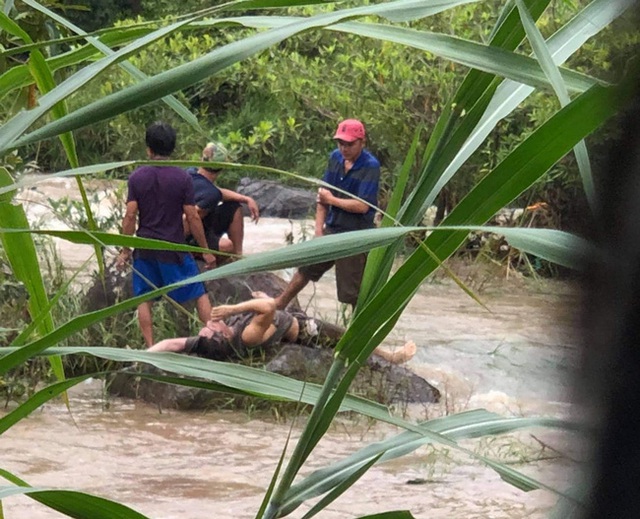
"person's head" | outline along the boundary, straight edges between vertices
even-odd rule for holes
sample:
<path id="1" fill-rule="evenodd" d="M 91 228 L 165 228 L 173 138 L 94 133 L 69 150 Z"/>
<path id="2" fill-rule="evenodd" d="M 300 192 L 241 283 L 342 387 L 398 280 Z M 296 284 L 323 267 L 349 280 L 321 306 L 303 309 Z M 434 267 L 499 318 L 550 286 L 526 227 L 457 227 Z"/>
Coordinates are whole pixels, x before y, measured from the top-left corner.
<path id="1" fill-rule="evenodd" d="M 233 349 L 231 342 L 231 337 L 226 333 L 220 330 L 214 325 L 215 321 L 208 321 L 206 326 L 201 329 L 199 333 L 199 338 L 192 353 L 211 359 L 218 360 L 226 360 Z"/>
<path id="2" fill-rule="evenodd" d="M 364 126 L 359 120 L 353 119 L 348 119 L 339 123 L 333 138 L 335 140 L 342 155 L 345 160 L 354 161 L 359 157 L 366 143 L 366 134 Z"/>
<path id="3" fill-rule="evenodd" d="M 176 130 L 170 125 L 161 121 L 157 121 L 147 127 L 145 140 L 149 155 L 152 156 L 169 157 L 174 150 L 176 143 Z"/>
<path id="4" fill-rule="evenodd" d="M 205 147 L 202 152 L 201 160 L 207 162 L 229 162 L 229 153 L 223 145 L 217 142 L 210 142 Z M 217 176 L 222 170 L 219 168 L 211 167 L 213 168 L 203 167 L 204 170 L 211 175 Z"/>

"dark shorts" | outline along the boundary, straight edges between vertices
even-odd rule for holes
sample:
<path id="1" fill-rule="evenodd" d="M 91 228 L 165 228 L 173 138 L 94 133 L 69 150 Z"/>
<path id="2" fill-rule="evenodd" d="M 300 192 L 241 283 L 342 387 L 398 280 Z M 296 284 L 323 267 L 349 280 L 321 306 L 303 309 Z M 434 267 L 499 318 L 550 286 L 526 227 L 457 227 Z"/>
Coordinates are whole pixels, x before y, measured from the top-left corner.
<path id="1" fill-rule="evenodd" d="M 217 206 L 215 210 L 204 218 L 203 223 L 206 238 L 210 249 L 215 250 L 219 250 L 219 242 L 221 237 L 225 234 L 227 234 L 236 212 L 242 206 L 237 202 L 224 202 Z M 187 242 L 192 245 L 198 245 L 191 235 Z"/>
<path id="2" fill-rule="evenodd" d="M 307 278 L 315 282 L 317 282 L 334 264 L 336 268 L 336 284 L 338 300 L 342 303 L 356 305 L 361 284 L 367 256 L 365 252 L 357 255 L 307 266 L 300 267 L 299 271 Z"/>
<path id="3" fill-rule="evenodd" d="M 195 261 L 191 255 L 185 255 L 181 264 L 163 262 L 151 259 L 134 259 L 133 286 L 134 295 L 138 296 L 159 288 L 181 281 L 199 274 L 199 270 Z M 170 291 L 167 295 L 176 302 L 181 303 L 197 298 L 205 294 L 205 286 L 201 283 L 192 283 Z"/>

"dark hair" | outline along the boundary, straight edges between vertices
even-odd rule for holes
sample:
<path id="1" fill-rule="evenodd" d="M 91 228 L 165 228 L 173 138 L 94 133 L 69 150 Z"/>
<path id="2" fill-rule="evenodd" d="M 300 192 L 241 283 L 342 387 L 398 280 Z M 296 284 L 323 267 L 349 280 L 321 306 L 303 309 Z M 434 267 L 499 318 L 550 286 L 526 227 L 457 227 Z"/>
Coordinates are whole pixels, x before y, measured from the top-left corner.
<path id="1" fill-rule="evenodd" d="M 148 126 L 146 133 L 146 145 L 154 155 L 165 156 L 169 156 L 174 151 L 176 143 L 176 130 L 170 125 L 161 121 L 157 121 Z"/>
<path id="2" fill-rule="evenodd" d="M 233 359 L 237 359 L 239 357 L 239 353 L 230 341 L 226 338 L 222 332 L 214 332 L 212 337 L 206 337 L 200 336 L 192 352 L 199 356 L 215 360 L 219 360 L 223 361 Z"/>

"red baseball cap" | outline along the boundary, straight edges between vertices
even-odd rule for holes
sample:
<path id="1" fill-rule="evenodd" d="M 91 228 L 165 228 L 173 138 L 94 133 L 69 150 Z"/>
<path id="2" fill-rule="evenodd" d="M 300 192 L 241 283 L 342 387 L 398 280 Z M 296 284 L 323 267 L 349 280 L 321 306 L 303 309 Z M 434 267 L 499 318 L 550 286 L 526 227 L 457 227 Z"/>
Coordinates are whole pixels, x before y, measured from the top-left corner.
<path id="1" fill-rule="evenodd" d="M 337 130 L 333 138 L 334 139 L 350 142 L 365 138 L 365 129 L 363 124 L 359 120 L 353 119 L 348 119 L 339 123 Z"/>

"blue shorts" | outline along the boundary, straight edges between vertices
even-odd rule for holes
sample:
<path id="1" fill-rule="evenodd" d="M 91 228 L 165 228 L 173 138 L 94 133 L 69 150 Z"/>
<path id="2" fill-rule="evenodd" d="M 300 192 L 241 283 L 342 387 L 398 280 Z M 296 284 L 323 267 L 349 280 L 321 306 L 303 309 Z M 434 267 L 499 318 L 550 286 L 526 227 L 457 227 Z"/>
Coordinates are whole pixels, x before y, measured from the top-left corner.
<path id="1" fill-rule="evenodd" d="M 185 255 L 182 264 L 166 263 L 151 259 L 134 259 L 133 286 L 134 296 L 138 296 L 159 288 L 181 281 L 199 274 L 199 270 L 195 261 L 190 255 Z M 197 298 L 206 293 L 204 283 L 192 283 L 170 291 L 167 295 L 176 302 L 181 303 Z M 146 280 L 152 284 L 151 286 Z"/>

